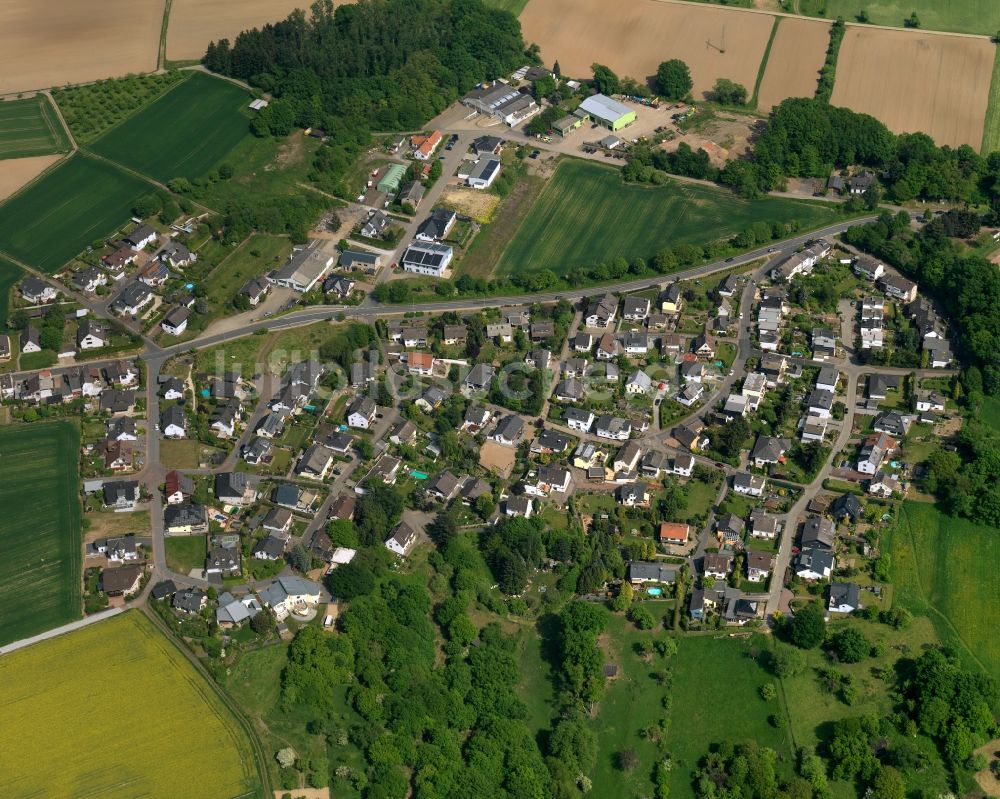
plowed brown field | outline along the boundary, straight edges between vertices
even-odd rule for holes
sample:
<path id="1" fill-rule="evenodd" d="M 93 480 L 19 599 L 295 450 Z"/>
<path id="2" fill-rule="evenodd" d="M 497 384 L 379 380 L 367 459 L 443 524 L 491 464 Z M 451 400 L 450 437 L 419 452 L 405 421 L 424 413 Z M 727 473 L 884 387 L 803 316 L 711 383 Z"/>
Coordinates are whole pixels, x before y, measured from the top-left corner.
<path id="1" fill-rule="evenodd" d="M 676 5 L 649 0 L 624 0 L 611 4 L 597 0 L 531 0 L 520 17 L 525 42 L 539 44 L 545 64 L 559 60 L 562 74 L 589 78 L 594 61 L 606 65 L 619 74 L 643 80 L 653 75 L 659 63 L 670 58 L 678 58 L 686 62 L 691 71 L 696 99 L 711 88 L 717 78 L 724 77 L 740 83 L 752 92 L 773 23 L 772 16 L 710 6 Z"/>
<path id="2" fill-rule="evenodd" d="M 829 23 L 786 17 L 781 20 L 771 48 L 758 96 L 758 109 L 765 112 L 789 97 L 810 97 L 815 94 L 820 70 L 823 64 L 829 40 Z"/>
<path id="3" fill-rule="evenodd" d="M 4 160 L 0 169 L 0 202 L 10 196 L 53 164 L 60 160 L 63 156 L 58 154 Z"/>
<path id="4" fill-rule="evenodd" d="M 232 42 L 240 32 L 284 19 L 291 12 L 298 8 L 307 10 L 312 0 L 173 0 L 169 19 L 166 54 L 169 60 L 201 59 L 210 41 L 227 38 Z"/>
<path id="5" fill-rule="evenodd" d="M 847 31 L 839 55 L 836 81 L 831 101 L 833 105 L 844 106 L 875 116 L 896 132 L 926 132 L 939 144 L 955 146 L 969 144 L 978 150 L 981 144 L 994 61 L 994 47 L 988 40 L 910 31 L 879 29 L 850 26 Z"/>
<path id="6" fill-rule="evenodd" d="M 0 4 L 0 94 L 92 81 L 102 78 L 155 70 L 165 0 L 102 0 L 98 4 L 79 0 L 56 0 L 42 5 L 32 0 L 8 0 Z"/>

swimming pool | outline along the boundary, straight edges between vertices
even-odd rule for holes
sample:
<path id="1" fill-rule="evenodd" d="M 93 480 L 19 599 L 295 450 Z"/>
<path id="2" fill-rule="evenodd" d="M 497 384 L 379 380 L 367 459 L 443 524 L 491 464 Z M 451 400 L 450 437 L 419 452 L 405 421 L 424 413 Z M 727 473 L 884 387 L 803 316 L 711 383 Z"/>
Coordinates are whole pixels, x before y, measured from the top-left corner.
<path id="1" fill-rule="evenodd" d="M 663 593 L 663 589 L 658 587 L 651 587 L 647 589 L 647 593 L 652 596 L 659 596 Z"/>
<path id="2" fill-rule="evenodd" d="M 424 480 L 428 479 L 429 475 L 423 472 L 414 470 L 410 472 L 411 476 L 418 480 Z"/>

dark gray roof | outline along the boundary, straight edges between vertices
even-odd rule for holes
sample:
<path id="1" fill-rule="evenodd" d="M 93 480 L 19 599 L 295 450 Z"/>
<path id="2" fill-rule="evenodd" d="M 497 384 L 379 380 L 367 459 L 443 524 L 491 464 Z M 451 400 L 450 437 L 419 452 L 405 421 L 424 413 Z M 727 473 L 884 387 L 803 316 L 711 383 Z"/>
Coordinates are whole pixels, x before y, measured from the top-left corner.
<path id="1" fill-rule="evenodd" d="M 829 587 L 829 607 L 844 605 L 848 605 L 855 609 L 860 607 L 860 589 L 858 585 L 853 583 L 831 583 Z"/>
<path id="2" fill-rule="evenodd" d="M 627 579 L 631 581 L 653 581 L 670 584 L 674 583 L 677 567 L 653 562 L 634 561 L 629 563 Z"/>

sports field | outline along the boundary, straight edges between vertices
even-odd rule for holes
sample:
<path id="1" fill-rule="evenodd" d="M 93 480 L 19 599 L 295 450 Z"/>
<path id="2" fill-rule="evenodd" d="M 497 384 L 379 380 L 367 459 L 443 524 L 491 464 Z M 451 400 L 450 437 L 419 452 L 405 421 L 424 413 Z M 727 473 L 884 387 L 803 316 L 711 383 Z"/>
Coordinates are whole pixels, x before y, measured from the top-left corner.
<path id="1" fill-rule="evenodd" d="M 95 141 L 90 148 L 96 153 L 164 183 L 176 177 L 192 179 L 202 176 L 223 159 L 248 132 L 249 118 L 240 111 L 250 100 L 250 94 L 230 82 L 200 73 L 193 73 L 190 78 L 179 83 L 143 109 Z"/>
<path id="2" fill-rule="evenodd" d="M 866 3 L 855 0 L 802 0 L 801 7 L 803 13 L 822 13 L 828 19 L 833 20 L 840 16 L 850 22 L 854 21 L 863 7 L 871 24 L 901 27 L 914 11 L 923 29 L 993 35 L 1000 27 L 1000 5 L 994 0 L 870 0 Z"/>
<path id="3" fill-rule="evenodd" d="M 0 550 L 5 554 L 0 561 L 0 644 L 22 639 L 81 617 L 81 510 L 78 493 L 79 432 L 68 421 L 0 428 L 0 544 Z M 0 795 L 10 795 L 1 789 Z"/>
<path id="4" fill-rule="evenodd" d="M 673 182 L 655 188 L 625 184 L 616 168 L 570 158 L 562 162 L 501 256 L 494 272 L 499 276 L 550 269 L 560 276 L 574 268 L 591 266 L 621 256 L 629 260 L 653 257 L 662 247 L 683 244 L 701 244 L 737 233 L 757 221 L 777 222 L 799 221 L 804 229 L 832 223 L 836 212 L 824 205 L 767 197 L 756 201 L 744 200 L 727 191 L 706 186 Z"/>
<path id="5" fill-rule="evenodd" d="M 909 501 L 903 503 L 900 519 L 892 535 L 890 549 L 896 600 L 914 612 L 928 616 L 934 624 L 942 641 L 957 648 L 968 661 L 977 664 L 1000 679 L 1000 641 L 995 634 L 1000 627 L 1000 584 L 997 580 L 997 566 L 1000 561 L 1000 537 L 995 529 L 944 515 L 931 504 Z"/>
<path id="6" fill-rule="evenodd" d="M 153 189 L 152 185 L 108 164 L 78 153 L 0 206 L 0 251 L 41 270 L 53 273 L 94 241 L 108 235 L 129 218 L 135 200 Z"/>
<path id="7" fill-rule="evenodd" d="M 0 101 L 0 159 L 10 159 L 64 152 L 70 149 L 68 138 L 47 96 L 39 94 L 27 99 Z"/>
<path id="8" fill-rule="evenodd" d="M 14 285 L 24 274 L 23 270 L 6 259 L 0 257 L 0 330 L 6 329 L 11 290 Z"/>
<path id="9" fill-rule="evenodd" d="M 260 782 L 251 743 L 216 693 L 173 644 L 138 611 L 131 611 L 0 658 L 0 739 L 5 765 L 0 772 L 0 794 L 11 799 L 34 797 L 101 797 L 105 799 L 177 799 L 226 799 L 259 795 Z"/>
<path id="10" fill-rule="evenodd" d="M 875 116 L 895 132 L 926 132 L 940 145 L 960 146 L 965 143 L 977 149 L 981 146 L 995 58 L 995 46 L 985 39 L 949 36 L 940 34 L 849 26 L 841 46 L 831 104 Z"/>

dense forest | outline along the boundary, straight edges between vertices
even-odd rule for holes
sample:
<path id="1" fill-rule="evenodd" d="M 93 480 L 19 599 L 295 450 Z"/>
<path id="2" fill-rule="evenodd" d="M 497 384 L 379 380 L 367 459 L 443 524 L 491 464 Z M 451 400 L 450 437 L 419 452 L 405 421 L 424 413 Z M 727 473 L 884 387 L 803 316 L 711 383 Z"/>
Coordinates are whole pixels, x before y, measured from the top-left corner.
<path id="1" fill-rule="evenodd" d="M 279 22 L 241 33 L 232 44 L 226 39 L 211 43 L 202 62 L 212 71 L 239 78 L 273 94 L 275 99 L 252 123 L 257 135 L 286 135 L 295 127 L 320 127 L 329 137 L 314 162 L 314 179 L 333 191 L 343 192 L 338 180 L 354 159 L 370 142 L 371 131 L 416 130 L 479 82 L 509 73 L 526 59 L 518 22 L 510 13 L 487 8 L 480 0 L 369 0 L 333 7 L 331 0 L 314 3 L 309 16 L 298 10 Z"/>

